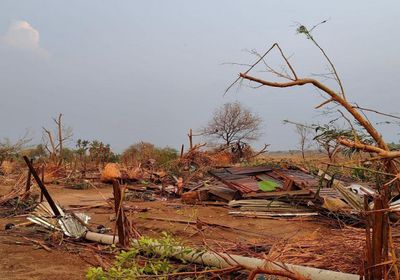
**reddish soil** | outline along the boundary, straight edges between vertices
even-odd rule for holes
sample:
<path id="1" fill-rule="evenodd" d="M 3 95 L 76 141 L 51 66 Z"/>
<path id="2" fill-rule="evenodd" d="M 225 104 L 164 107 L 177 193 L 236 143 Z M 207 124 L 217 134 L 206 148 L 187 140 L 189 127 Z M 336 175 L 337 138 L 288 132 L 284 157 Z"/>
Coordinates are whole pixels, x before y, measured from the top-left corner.
<path id="1" fill-rule="evenodd" d="M 182 205 L 179 200 L 140 202 L 126 201 L 126 205 L 141 208 L 149 208 L 147 212 L 141 212 L 133 211 L 128 213 L 130 218 L 140 232 L 145 235 L 159 236 L 161 232 L 165 231 L 177 236 L 185 242 L 191 244 L 207 244 L 216 249 L 243 252 L 244 248 L 251 248 L 255 245 L 266 245 L 263 250 L 267 252 L 269 247 L 279 240 L 284 238 L 308 236 L 312 234 L 325 235 L 331 230 L 327 225 L 316 220 L 298 220 L 241 218 L 229 216 L 228 209 L 220 206 Z M 26 222 L 25 216 L 10 219 L 0 218 L 0 279 L 85 279 L 85 274 L 89 264 L 82 259 L 79 255 L 54 248 L 49 252 L 38 246 L 12 234 L 12 231 L 4 231 L 5 223 L 21 223 Z M 57 202 L 64 207 L 91 205 L 104 202 L 104 198 L 112 197 L 112 186 L 105 186 L 98 190 L 93 189 L 83 190 L 74 190 L 59 186 L 50 186 L 49 191 Z M 102 224 L 109 228 L 114 228 L 113 211 L 107 208 L 94 208 L 84 212 L 92 217 L 91 224 Z M 223 225 L 228 227 L 211 226 L 202 223 L 192 224 L 153 220 L 150 218 L 162 218 L 174 220 L 189 220 L 194 221 L 198 219 L 203 222 Z M 0 186 L 0 195 L 6 193 L 10 187 Z M 22 244 L 14 243 L 21 240 Z"/>

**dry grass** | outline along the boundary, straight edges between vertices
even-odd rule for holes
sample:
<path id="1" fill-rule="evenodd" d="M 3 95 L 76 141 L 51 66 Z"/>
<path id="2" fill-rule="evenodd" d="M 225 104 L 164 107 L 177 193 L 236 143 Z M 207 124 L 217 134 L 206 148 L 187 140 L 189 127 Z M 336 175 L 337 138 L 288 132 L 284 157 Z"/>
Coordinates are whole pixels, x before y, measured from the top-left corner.
<path id="1" fill-rule="evenodd" d="M 329 234 L 323 234 L 316 232 L 308 237 L 299 239 L 297 238 L 281 241 L 273 246 L 268 256 L 269 259 L 294 264 L 304 265 L 319 268 L 350 273 L 359 273 L 362 263 L 364 253 L 365 237 L 365 231 L 362 229 L 347 227 L 343 229 L 331 229 Z"/>
<path id="2" fill-rule="evenodd" d="M 14 172 L 16 166 L 15 162 L 12 162 L 10 161 L 5 160 L 1 163 L 0 170 L 3 174 L 8 175 Z"/>

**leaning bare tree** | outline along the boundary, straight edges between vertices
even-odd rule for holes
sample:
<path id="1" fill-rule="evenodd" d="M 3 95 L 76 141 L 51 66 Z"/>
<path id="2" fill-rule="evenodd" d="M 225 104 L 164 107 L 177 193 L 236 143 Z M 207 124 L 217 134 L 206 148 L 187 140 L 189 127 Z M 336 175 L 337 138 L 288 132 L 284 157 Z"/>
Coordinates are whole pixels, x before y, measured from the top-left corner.
<path id="1" fill-rule="evenodd" d="M 72 129 L 69 127 L 65 127 L 62 123 L 62 114 L 60 113 L 57 119 L 53 117 L 53 120 L 56 125 L 56 129 L 55 133 L 43 127 L 43 141 L 46 149 L 49 153 L 49 157 L 51 162 L 57 166 L 61 166 L 63 161 L 63 153 L 64 143 L 72 138 Z"/>
<path id="2" fill-rule="evenodd" d="M 343 85 L 334 65 L 324 50 L 313 37 L 312 32 L 318 25 L 310 29 L 302 25 L 297 28 L 298 33 L 303 34 L 319 49 L 329 65 L 330 70 L 329 77 L 335 79 L 338 85 L 337 90 L 331 88 L 314 78 L 300 77 L 281 48 L 277 43 L 273 44 L 270 49 L 258 57 L 257 61 L 249 67 L 247 71 L 240 73 L 238 77 L 228 90 L 237 82 L 244 79 L 256 83 L 258 87 L 290 88 L 292 87 L 309 85 L 315 87 L 327 99 L 315 108 L 320 108 L 328 104 L 334 104 L 346 110 L 347 116 L 342 113 L 343 118 L 347 120 L 353 131 L 352 137 L 339 135 L 336 140 L 345 147 L 363 151 L 373 155 L 365 160 L 378 162 L 382 170 L 376 170 L 381 174 L 385 174 L 386 183 L 377 184 L 379 194 L 374 197 L 374 210 L 369 209 L 368 204 L 365 202 L 366 230 L 366 252 L 365 279 L 388 279 L 390 273 L 394 273 L 396 278 L 400 280 L 397 265 L 397 260 L 391 236 L 391 231 L 389 221 L 389 203 L 393 191 L 399 192 L 400 175 L 396 158 L 400 157 L 400 151 L 391 151 L 379 132 L 363 113 L 364 109 L 347 101 Z M 283 60 L 285 67 L 278 71 L 269 66 L 266 60 L 267 56 L 273 49 L 277 50 Z M 267 67 L 267 71 L 278 76 L 277 80 L 267 80 L 255 76 L 250 73 L 259 63 Z M 356 131 L 352 126 L 351 119 L 372 139 L 373 144 L 362 142 Z"/>

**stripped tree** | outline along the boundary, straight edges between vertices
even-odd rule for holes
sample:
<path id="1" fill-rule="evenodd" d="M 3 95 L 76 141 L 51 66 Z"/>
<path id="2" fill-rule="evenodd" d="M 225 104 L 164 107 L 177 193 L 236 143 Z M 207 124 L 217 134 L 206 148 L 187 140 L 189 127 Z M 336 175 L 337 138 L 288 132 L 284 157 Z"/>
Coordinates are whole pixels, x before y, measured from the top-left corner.
<path id="1" fill-rule="evenodd" d="M 228 87 L 227 91 L 237 82 L 244 79 L 256 83 L 258 88 L 264 86 L 278 88 L 290 88 L 298 86 L 310 85 L 318 89 L 327 97 L 325 101 L 314 108 L 318 109 L 328 104 L 334 104 L 345 109 L 350 117 L 341 114 L 349 123 L 352 128 L 352 137 L 345 135 L 338 135 L 336 141 L 346 147 L 367 152 L 373 155 L 366 160 L 370 161 L 380 161 L 383 171 L 380 172 L 387 175 L 387 182 L 382 184 L 377 185 L 379 193 L 374 199 L 374 208 L 371 212 L 367 205 L 365 205 L 365 212 L 367 228 L 366 231 L 366 254 L 365 279 L 379 279 L 388 278 L 389 273 L 393 272 L 398 280 L 399 274 L 397 267 L 397 260 L 392 241 L 388 215 L 389 201 L 392 195 L 392 191 L 399 191 L 399 187 L 400 175 L 396 160 L 400 155 L 400 151 L 391 151 L 388 145 L 379 132 L 364 114 L 365 109 L 351 103 L 347 101 L 343 85 L 335 66 L 324 50 L 317 42 L 312 35 L 312 32 L 319 24 L 308 30 L 305 26 L 301 25 L 297 28 L 298 33 L 303 34 L 319 49 L 329 65 L 330 69 L 329 77 L 335 79 L 338 85 L 338 90 L 334 90 L 318 80 L 314 78 L 304 77 L 299 76 L 279 45 L 275 43 L 263 54 L 259 56 L 256 62 L 250 66 L 248 70 L 239 74 L 239 77 Z M 273 49 L 277 49 L 286 67 L 282 71 L 278 71 L 269 66 L 266 60 L 267 56 Z M 274 74 L 280 78 L 279 81 L 268 80 L 262 79 L 251 74 L 251 72 L 257 64 L 262 64 L 267 67 L 267 71 Z M 369 135 L 373 143 L 363 143 L 356 131 L 352 126 L 349 117 Z M 369 111 L 376 112 L 375 110 L 368 109 Z M 281 81 L 283 77 L 286 81 Z"/>
<path id="2" fill-rule="evenodd" d="M 69 127 L 65 127 L 62 123 L 62 114 L 60 113 L 57 119 L 53 117 L 53 120 L 56 125 L 56 131 L 55 133 L 43 127 L 43 139 L 44 145 L 49 154 L 50 161 L 54 164 L 60 167 L 63 161 L 63 150 L 65 142 L 72 139 L 72 129 Z"/>

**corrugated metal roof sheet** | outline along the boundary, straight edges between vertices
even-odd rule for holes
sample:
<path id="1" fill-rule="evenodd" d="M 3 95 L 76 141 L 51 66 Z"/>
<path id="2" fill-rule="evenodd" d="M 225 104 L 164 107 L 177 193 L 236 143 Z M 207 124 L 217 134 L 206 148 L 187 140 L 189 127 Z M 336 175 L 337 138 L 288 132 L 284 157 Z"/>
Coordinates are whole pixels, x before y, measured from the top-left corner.
<path id="1" fill-rule="evenodd" d="M 270 167 L 262 166 L 259 166 L 255 167 L 237 167 L 227 168 L 226 170 L 231 173 L 237 175 L 250 175 L 259 173 L 263 173 L 267 172 L 272 171 L 272 168 Z"/>

